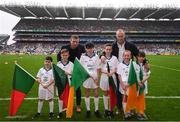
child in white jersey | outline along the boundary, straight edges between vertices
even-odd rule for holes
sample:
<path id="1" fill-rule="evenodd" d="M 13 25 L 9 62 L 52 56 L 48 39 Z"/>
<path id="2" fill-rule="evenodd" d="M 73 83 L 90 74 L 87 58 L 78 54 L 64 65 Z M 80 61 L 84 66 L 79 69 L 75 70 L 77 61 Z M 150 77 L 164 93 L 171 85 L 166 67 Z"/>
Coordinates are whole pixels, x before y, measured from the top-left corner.
<path id="1" fill-rule="evenodd" d="M 120 83 L 120 87 L 119 91 L 120 91 L 123 97 L 122 103 L 125 117 L 126 118 L 129 116 L 128 113 L 125 112 L 127 99 L 128 93 L 128 87 L 129 87 L 128 83 L 128 79 L 130 67 L 131 53 L 129 50 L 125 50 L 123 54 L 123 61 L 118 65 L 117 72 Z"/>
<path id="2" fill-rule="evenodd" d="M 92 42 L 87 42 L 89 43 L 86 43 L 85 47 L 86 49 L 86 53 L 81 55 L 80 61 L 81 63 L 87 71 L 89 73 L 90 77 L 91 78 L 89 78 L 85 81 L 84 81 L 83 85 L 85 88 L 85 94 L 86 94 L 85 98 L 85 102 L 87 111 L 86 116 L 88 118 L 90 118 L 91 114 L 90 109 L 90 90 L 93 89 L 94 93 L 94 98 L 95 110 L 95 114 L 97 118 L 101 117 L 99 110 L 99 105 L 98 88 L 98 79 L 100 66 L 99 66 L 100 64 L 98 55 L 94 53 L 94 44 Z"/>
<path id="3" fill-rule="evenodd" d="M 112 45 L 110 44 L 106 44 L 105 47 L 104 51 L 105 53 L 105 59 L 102 63 L 101 61 L 101 74 L 100 83 L 100 87 L 102 90 L 104 94 L 103 97 L 103 99 L 105 111 L 104 113 L 105 117 L 109 117 L 107 116 L 111 115 L 109 111 L 108 104 L 109 87 L 109 77 L 112 77 L 115 85 L 116 87 L 117 80 L 115 75 L 117 68 L 118 63 L 118 59 L 110 53 L 112 53 Z M 108 71 L 108 67 L 109 69 L 111 71 Z"/>
<path id="4" fill-rule="evenodd" d="M 48 100 L 49 102 L 50 113 L 49 114 L 50 119 L 53 119 L 54 114 L 53 111 L 54 104 L 53 100 L 54 96 L 54 80 L 52 68 L 52 57 L 48 56 L 47 56 L 44 61 L 44 67 L 43 67 L 38 71 L 37 76 L 37 81 L 39 84 L 39 90 L 38 95 L 39 99 L 38 104 L 38 112 L 34 115 L 33 119 L 40 116 L 43 105 L 43 100 Z"/>
<path id="5" fill-rule="evenodd" d="M 140 120 L 147 120 L 147 117 L 145 113 L 145 94 L 149 93 L 147 91 L 147 80 L 149 79 L 151 71 L 150 73 L 150 69 L 148 61 L 145 57 L 145 53 L 141 51 L 138 53 L 137 60 L 137 64 L 138 64 L 141 71 L 141 73 L 139 77 L 140 78 L 139 81 L 140 79 L 139 86 L 139 91 L 137 92 L 141 92 L 140 91 L 141 86 L 143 88 L 142 95 L 139 94 L 141 93 L 139 93 L 137 101 L 137 119 Z"/>
<path id="6" fill-rule="evenodd" d="M 66 75 L 67 75 L 69 84 L 70 86 L 70 80 L 73 68 L 73 63 L 70 61 L 68 61 L 69 53 L 70 52 L 66 49 L 62 49 L 60 52 L 61 56 L 61 61 L 58 62 L 57 65 L 59 67 L 63 70 L 64 70 Z M 62 98 L 58 99 L 59 111 L 58 117 L 56 118 L 60 118 L 58 119 L 62 118 L 63 103 L 62 99 L 60 99 Z M 66 92 L 68 92 L 67 90 Z M 64 95 L 63 97 L 65 97 Z"/>

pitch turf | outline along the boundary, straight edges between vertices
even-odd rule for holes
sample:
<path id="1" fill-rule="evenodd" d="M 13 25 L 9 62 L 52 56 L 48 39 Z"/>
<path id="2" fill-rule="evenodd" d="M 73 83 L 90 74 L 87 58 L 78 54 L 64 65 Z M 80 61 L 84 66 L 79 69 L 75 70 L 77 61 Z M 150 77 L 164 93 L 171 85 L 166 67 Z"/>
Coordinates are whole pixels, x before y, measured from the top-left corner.
<path id="1" fill-rule="evenodd" d="M 151 66 L 151 75 L 148 86 L 149 88 L 149 92 L 148 96 L 156 96 L 154 97 L 163 96 L 180 96 L 180 88 L 179 90 L 180 82 L 180 56 L 148 56 Z M 43 66 L 44 55 L 31 56 L 25 55 L 20 56 L 16 55 L 0 55 L 0 98 L 9 98 L 11 93 L 12 85 L 12 78 L 14 70 L 14 62 L 18 63 L 34 76 L 36 76 L 37 71 Z M 154 121 L 159 120 L 180 120 L 179 112 L 180 110 L 180 99 L 175 98 L 171 99 L 165 98 L 161 98 L 157 99 L 147 98 L 147 107 L 146 114 L 148 115 L 149 119 Z M 6 118 L 8 115 L 9 104 L 9 100 L 0 100 L 0 120 L 31 120 L 32 116 L 36 113 L 37 109 L 37 100 L 25 100 L 19 110 L 17 114 L 26 117 L 24 118 L 14 118 L 16 119 Z M 104 118 L 98 119 L 94 116 L 93 109 L 94 104 L 91 104 L 91 108 L 92 116 L 90 119 L 86 119 L 85 116 L 86 112 L 84 100 L 82 100 L 82 108 L 83 110 L 81 114 L 74 113 L 74 116 L 70 119 L 65 119 L 65 115 L 63 116 L 63 120 L 74 120 L 78 121 L 83 120 L 105 120 L 110 121 Z M 42 116 L 38 120 L 48 120 L 49 106 L 47 102 L 45 102 L 42 112 Z M 37 97 L 38 85 L 39 84 L 35 83 L 32 89 L 26 97 Z M 54 110 L 56 116 L 58 112 L 57 100 L 55 100 Z M 100 98 L 100 111 L 102 114 L 104 109 L 103 106 L 103 102 Z M 113 120 L 123 120 L 121 115 L 117 115 Z M 53 55 L 54 63 L 56 63 L 56 57 Z M 82 87 L 82 96 L 84 96 L 84 91 Z M 103 97 L 102 96 L 102 91 L 99 96 Z M 91 103 L 93 103 L 93 99 L 91 99 Z M 55 115 L 54 120 L 57 120 Z M 136 120 L 135 118 L 131 120 Z"/>

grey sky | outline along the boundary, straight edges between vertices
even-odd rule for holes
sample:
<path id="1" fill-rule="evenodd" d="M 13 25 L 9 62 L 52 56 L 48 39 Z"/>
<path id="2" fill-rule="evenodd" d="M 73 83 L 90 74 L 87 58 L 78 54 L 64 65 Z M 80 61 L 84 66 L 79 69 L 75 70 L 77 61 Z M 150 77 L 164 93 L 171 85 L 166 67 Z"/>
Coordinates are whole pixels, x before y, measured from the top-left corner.
<path id="1" fill-rule="evenodd" d="M 6 34 L 11 35 L 11 37 L 8 42 L 8 44 L 11 44 L 12 42 L 12 33 L 13 35 L 12 29 L 18 22 L 20 19 L 20 18 L 15 16 L 2 11 L 0 11 L 0 34 Z"/>

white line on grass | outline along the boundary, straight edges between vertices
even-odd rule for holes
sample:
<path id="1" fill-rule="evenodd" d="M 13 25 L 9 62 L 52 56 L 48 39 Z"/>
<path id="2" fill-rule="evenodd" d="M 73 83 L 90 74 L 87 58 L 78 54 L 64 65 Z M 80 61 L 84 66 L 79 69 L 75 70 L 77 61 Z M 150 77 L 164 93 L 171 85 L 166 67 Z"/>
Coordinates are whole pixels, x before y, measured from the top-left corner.
<path id="1" fill-rule="evenodd" d="M 171 70 L 175 71 L 180 72 L 180 70 L 168 67 L 157 65 L 152 65 L 151 63 L 151 66 L 158 67 L 159 68 Z"/>
<path id="2" fill-rule="evenodd" d="M 147 99 L 180 99 L 180 96 L 146 96 Z M 29 98 L 23 98 L 26 100 L 38 100 L 38 97 L 31 97 Z M 0 98 L 0 101 L 8 101 L 11 99 L 9 98 Z M 58 97 L 53 98 L 56 99 L 58 99 Z M 92 99 L 95 97 L 90 97 Z M 104 97 L 99 97 L 101 99 Z M 83 99 L 86 97 L 82 97 Z M 75 99 L 77 98 L 75 97 L 74 97 Z"/>
<path id="3" fill-rule="evenodd" d="M 26 118 L 28 116 L 24 115 L 25 116 L 21 115 L 17 115 L 15 116 L 7 116 L 4 118 L 11 119 L 15 119 L 22 118 Z"/>

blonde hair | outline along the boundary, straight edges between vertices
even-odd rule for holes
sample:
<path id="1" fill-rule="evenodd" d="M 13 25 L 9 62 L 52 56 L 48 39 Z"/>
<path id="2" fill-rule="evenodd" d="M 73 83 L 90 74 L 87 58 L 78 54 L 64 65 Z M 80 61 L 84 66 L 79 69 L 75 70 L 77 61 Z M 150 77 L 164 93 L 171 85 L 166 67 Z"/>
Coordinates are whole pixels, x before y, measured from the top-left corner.
<path id="1" fill-rule="evenodd" d="M 131 54 L 129 55 L 132 56 L 131 51 L 130 50 L 126 50 L 123 52 L 123 56 L 126 52 Z"/>

